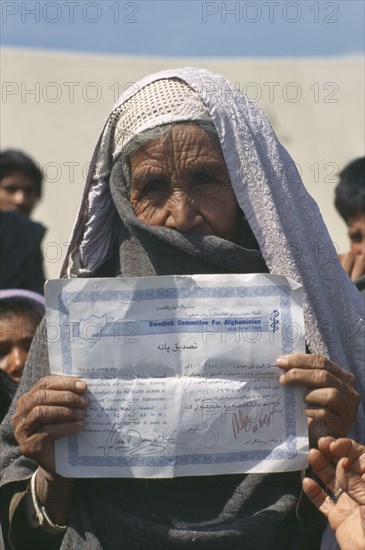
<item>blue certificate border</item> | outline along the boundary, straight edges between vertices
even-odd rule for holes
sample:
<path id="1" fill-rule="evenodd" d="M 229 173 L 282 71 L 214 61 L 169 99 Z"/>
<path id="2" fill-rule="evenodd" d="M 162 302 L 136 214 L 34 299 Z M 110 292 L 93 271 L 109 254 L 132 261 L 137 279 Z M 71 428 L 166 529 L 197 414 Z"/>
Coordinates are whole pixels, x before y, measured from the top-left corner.
<path id="1" fill-rule="evenodd" d="M 174 300 L 194 298 L 205 299 L 225 299 L 235 297 L 279 297 L 282 323 L 290 326 L 292 321 L 290 305 L 290 289 L 285 285 L 208 287 L 179 288 L 175 287 L 158 289 L 154 288 L 146 289 L 111 291 L 64 291 L 59 294 L 58 301 L 60 317 L 61 337 L 62 365 L 64 374 L 72 374 L 72 362 L 70 334 L 68 329 L 70 307 L 71 303 L 87 303 L 99 301 L 108 302 L 130 302 L 158 300 Z M 79 454 L 77 434 L 68 437 L 69 464 L 73 466 L 118 468 L 145 467 L 173 467 L 178 466 L 246 462 L 265 460 L 287 460 L 297 457 L 295 410 L 295 388 L 284 388 L 284 405 L 285 409 L 284 422 L 286 440 L 284 448 L 271 450 L 249 451 L 244 450 L 237 452 L 201 454 L 150 456 L 131 456 L 107 457 L 83 456 Z M 293 340 L 288 338 L 282 342 L 283 355 L 293 353 Z"/>

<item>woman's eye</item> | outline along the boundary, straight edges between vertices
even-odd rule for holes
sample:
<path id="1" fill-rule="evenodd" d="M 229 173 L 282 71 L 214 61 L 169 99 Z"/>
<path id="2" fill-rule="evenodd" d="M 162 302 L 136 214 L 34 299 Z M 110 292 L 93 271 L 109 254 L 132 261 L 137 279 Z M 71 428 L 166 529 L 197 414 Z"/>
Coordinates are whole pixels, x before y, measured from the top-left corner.
<path id="1" fill-rule="evenodd" d="M 156 193 L 161 191 L 163 187 L 163 183 L 161 180 L 155 179 L 157 180 L 152 180 L 146 183 L 143 187 L 143 193 L 146 194 L 152 193 Z"/>
<path id="2" fill-rule="evenodd" d="M 360 243 L 362 241 L 362 237 L 363 238 L 361 233 L 355 233 L 351 235 L 350 236 L 350 240 L 354 243 Z"/>
<path id="3" fill-rule="evenodd" d="M 200 184 L 208 184 L 213 182 L 214 180 L 214 178 L 209 173 L 205 171 L 201 171 L 201 172 L 196 173 L 195 178 Z"/>

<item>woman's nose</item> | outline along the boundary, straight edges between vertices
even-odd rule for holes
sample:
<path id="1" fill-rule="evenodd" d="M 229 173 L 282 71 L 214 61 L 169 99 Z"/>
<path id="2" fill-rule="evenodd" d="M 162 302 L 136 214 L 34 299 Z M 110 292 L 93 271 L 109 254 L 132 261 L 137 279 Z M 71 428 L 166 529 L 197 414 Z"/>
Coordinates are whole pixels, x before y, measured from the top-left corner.
<path id="1" fill-rule="evenodd" d="M 18 346 L 14 346 L 11 351 L 7 357 L 6 365 L 5 369 L 7 373 L 11 378 L 17 382 L 19 382 L 24 368 L 28 353 Z"/>
<path id="2" fill-rule="evenodd" d="M 167 204 L 168 213 L 165 222 L 165 227 L 177 230 L 183 232 L 199 232 L 204 222 L 204 218 L 197 209 L 191 196 L 186 192 L 180 192 L 172 196 L 171 196 Z"/>
<path id="3" fill-rule="evenodd" d="M 352 244 L 352 251 L 357 255 L 365 255 L 365 233 L 363 239 L 359 242 Z"/>
<path id="4" fill-rule="evenodd" d="M 364 234 L 360 247 L 360 254 L 365 255 L 365 234 Z"/>
<path id="5" fill-rule="evenodd" d="M 14 198 L 14 202 L 16 206 L 20 208 L 25 207 L 23 206 L 27 204 L 28 198 L 27 194 L 25 190 L 20 189 L 15 193 Z"/>

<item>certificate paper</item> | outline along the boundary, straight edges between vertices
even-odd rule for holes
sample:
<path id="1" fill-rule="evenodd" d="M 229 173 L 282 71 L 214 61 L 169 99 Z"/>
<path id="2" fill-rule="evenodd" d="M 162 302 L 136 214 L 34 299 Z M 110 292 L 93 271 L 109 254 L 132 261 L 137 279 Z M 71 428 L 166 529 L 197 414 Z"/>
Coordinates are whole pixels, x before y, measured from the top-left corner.
<path id="1" fill-rule="evenodd" d="M 56 469 L 59 474 L 69 477 L 129 477 L 162 478 L 179 476 L 290 471 L 305 468 L 308 448 L 307 425 L 303 398 L 304 388 L 281 387 L 278 380 L 283 371 L 274 364 L 279 355 L 305 351 L 301 286 L 285 277 L 266 274 L 227 274 L 134 278 L 50 280 L 46 285 L 48 343 L 52 373 L 77 376 L 86 381 L 90 400 L 85 428 L 79 433 L 56 441 Z"/>

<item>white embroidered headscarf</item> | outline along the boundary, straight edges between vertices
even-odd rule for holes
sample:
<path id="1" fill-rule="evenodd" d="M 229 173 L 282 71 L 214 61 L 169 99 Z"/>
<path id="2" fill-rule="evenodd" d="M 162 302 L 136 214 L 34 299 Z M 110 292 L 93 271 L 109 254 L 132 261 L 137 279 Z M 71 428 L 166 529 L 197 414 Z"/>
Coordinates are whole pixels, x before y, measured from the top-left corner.
<path id="1" fill-rule="evenodd" d="M 327 356 L 356 375 L 358 389 L 362 398 L 362 407 L 352 434 L 360 440 L 364 439 L 365 373 L 364 361 L 365 341 L 364 301 L 340 265 L 336 252 L 316 204 L 306 191 L 293 161 L 276 136 L 268 120 L 261 110 L 223 77 L 201 69 L 186 68 L 166 71 L 147 77 L 126 91 L 115 106 L 106 124 L 95 151 L 81 206 L 62 274 L 64 276 L 86 276 L 101 264 L 105 256 L 91 253 L 94 249 L 108 251 L 111 237 L 114 206 L 110 193 L 108 181 L 113 163 L 124 145 L 123 131 L 116 131 L 119 119 L 134 116 L 130 106 L 139 104 L 140 90 L 145 89 L 145 102 L 149 103 L 148 84 L 165 79 L 178 79 L 188 84 L 202 100 L 216 127 L 222 150 L 237 200 L 245 215 L 257 240 L 266 263 L 272 273 L 285 275 L 301 283 L 304 289 L 304 308 L 306 328 L 306 340 L 312 352 Z M 195 120 L 200 117 L 194 111 L 202 112 L 201 103 L 188 94 L 191 108 L 181 108 L 181 118 L 162 112 L 158 124 L 179 120 Z M 134 127 L 135 121 L 130 123 L 132 133 L 152 126 L 147 123 Z M 115 139 L 120 134 L 122 143 Z M 185 93 L 183 84 L 180 92 Z"/>

